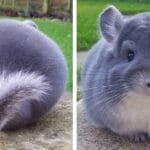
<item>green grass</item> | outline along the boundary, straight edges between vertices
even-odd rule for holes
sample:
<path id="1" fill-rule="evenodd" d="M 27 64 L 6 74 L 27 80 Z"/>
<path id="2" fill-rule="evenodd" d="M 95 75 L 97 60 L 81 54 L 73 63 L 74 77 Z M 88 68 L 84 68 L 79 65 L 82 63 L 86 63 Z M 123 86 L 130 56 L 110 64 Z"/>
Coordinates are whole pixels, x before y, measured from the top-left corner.
<path id="1" fill-rule="evenodd" d="M 51 21 L 44 19 L 33 19 L 37 24 L 40 30 L 50 37 L 51 38 L 56 42 L 58 43 L 62 50 L 64 54 L 67 61 L 68 66 L 69 70 L 69 77 L 67 86 L 68 90 L 71 90 L 72 88 L 72 25 L 73 24 L 59 21 Z"/>
<path id="2" fill-rule="evenodd" d="M 58 20 L 53 20 L 51 21 L 47 19 L 32 19 L 38 26 L 39 30 L 40 30 L 56 42 L 60 47 L 63 53 L 64 54 L 67 61 L 68 67 L 69 76 L 67 86 L 67 88 L 70 92 L 72 89 L 72 24 L 67 22 L 63 22 Z M 23 18 L 13 18 L 15 19 L 24 20 Z"/>
<path id="3" fill-rule="evenodd" d="M 78 42 L 78 46 L 77 44 L 78 51 L 84 50 L 88 50 L 99 38 L 100 37 L 99 30 L 98 17 L 100 13 L 105 7 L 109 5 L 113 5 L 117 7 L 122 13 L 128 15 L 135 14 L 139 12 L 148 11 L 150 11 L 150 1 L 148 0 L 78 0 L 78 26 L 77 24 L 78 32 L 77 36 Z"/>

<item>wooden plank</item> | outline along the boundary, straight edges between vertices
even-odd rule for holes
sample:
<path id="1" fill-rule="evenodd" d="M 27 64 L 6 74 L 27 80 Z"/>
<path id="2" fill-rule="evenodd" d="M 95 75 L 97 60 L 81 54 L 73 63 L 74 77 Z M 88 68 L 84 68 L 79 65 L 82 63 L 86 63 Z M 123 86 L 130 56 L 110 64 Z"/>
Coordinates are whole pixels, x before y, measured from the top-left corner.
<path id="1" fill-rule="evenodd" d="M 68 0 L 52 0 L 53 5 L 61 6 L 62 5 L 67 5 L 68 4 Z"/>
<path id="2" fill-rule="evenodd" d="M 48 4 L 49 6 L 48 0 L 43 0 L 43 12 L 46 13 L 47 13 L 48 9 Z"/>
<path id="3" fill-rule="evenodd" d="M 72 11 L 72 0 L 68 0 L 67 10 L 70 12 Z"/>
<path id="4" fill-rule="evenodd" d="M 12 8 L 15 8 L 15 0 L 12 0 Z"/>
<path id="5" fill-rule="evenodd" d="M 22 10 L 26 10 L 27 15 L 28 14 L 30 10 L 28 9 L 32 8 L 35 9 L 36 12 L 36 8 L 38 11 L 41 11 L 45 13 L 50 12 L 53 10 L 56 10 L 61 8 L 62 10 L 62 8 L 67 11 L 71 12 L 72 8 L 72 0 L 0 0 L 1 5 L 3 8 L 7 7 L 5 8 L 10 8 Z"/>
<path id="6" fill-rule="evenodd" d="M 3 3 L 3 0 L 0 0 L 0 4 L 2 7 Z"/>
<path id="7" fill-rule="evenodd" d="M 28 14 L 26 14 L 28 17 L 29 13 L 30 1 L 31 0 L 27 0 L 26 3 L 26 13 Z"/>

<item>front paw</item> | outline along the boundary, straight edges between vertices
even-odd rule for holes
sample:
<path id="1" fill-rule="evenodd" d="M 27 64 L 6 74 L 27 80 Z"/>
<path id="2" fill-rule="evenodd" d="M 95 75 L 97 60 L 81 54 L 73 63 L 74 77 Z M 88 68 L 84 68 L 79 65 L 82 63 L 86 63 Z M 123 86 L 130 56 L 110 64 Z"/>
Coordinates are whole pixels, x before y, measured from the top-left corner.
<path id="1" fill-rule="evenodd" d="M 140 133 L 138 134 L 130 135 L 129 137 L 131 141 L 138 142 L 143 142 L 147 140 L 148 138 L 148 134 L 144 133 Z"/>

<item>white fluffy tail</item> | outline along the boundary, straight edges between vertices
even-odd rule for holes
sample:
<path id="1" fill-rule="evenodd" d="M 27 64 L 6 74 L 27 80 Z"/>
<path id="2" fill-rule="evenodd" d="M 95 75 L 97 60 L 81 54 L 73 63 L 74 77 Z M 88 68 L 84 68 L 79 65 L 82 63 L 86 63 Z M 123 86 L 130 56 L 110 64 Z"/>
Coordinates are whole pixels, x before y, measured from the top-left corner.
<path id="1" fill-rule="evenodd" d="M 0 120 L 0 129 L 1 131 L 8 122 L 9 121 L 13 119 L 17 111 L 19 111 L 21 103 L 29 100 L 33 100 L 38 101 L 40 102 L 41 98 L 41 96 L 45 95 L 49 90 L 50 92 L 50 86 L 48 81 L 47 81 L 45 76 L 35 72 L 31 73 L 21 71 L 19 72 L 8 74 L 5 72 L 0 75 L 0 115 L 1 113 Z"/>

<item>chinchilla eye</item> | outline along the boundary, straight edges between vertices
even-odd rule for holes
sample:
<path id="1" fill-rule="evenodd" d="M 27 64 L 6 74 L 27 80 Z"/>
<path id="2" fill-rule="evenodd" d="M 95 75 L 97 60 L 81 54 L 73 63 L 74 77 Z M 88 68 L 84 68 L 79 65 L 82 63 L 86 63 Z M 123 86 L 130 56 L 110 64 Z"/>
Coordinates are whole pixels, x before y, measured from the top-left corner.
<path id="1" fill-rule="evenodd" d="M 129 62 L 133 60 L 134 58 L 134 54 L 135 56 L 134 51 L 130 50 L 129 50 L 127 54 L 127 57 Z"/>

